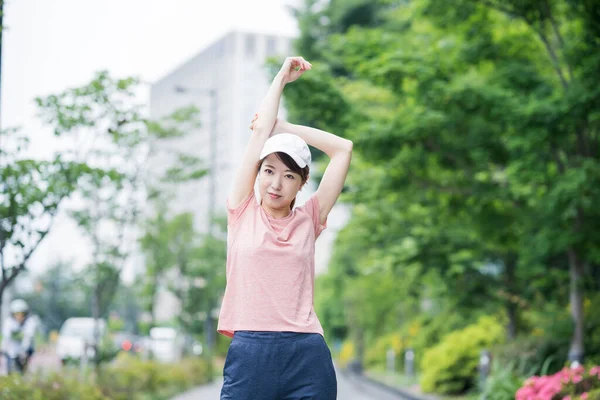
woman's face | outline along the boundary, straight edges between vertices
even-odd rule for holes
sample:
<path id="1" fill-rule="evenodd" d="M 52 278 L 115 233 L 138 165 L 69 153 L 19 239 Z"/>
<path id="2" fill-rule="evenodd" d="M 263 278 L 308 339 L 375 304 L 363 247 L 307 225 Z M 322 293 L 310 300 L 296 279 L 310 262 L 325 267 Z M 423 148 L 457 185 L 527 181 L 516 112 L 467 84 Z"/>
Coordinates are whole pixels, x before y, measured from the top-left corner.
<path id="1" fill-rule="evenodd" d="M 284 210 L 288 213 L 292 202 L 303 185 L 302 179 L 300 175 L 291 171 L 275 154 L 270 154 L 264 160 L 261 166 L 259 174 L 259 192 L 264 206 L 274 210 Z"/>

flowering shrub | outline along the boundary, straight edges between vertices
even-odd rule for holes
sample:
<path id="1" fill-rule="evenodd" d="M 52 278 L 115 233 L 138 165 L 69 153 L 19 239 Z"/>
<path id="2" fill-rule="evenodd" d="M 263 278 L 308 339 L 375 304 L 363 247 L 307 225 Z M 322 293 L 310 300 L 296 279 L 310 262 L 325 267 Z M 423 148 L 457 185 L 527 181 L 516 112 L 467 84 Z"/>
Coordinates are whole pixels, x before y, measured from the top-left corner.
<path id="1" fill-rule="evenodd" d="M 591 400 L 600 399 L 600 366 L 594 366 L 587 370 L 582 366 L 571 369 L 569 368 L 564 368 L 560 371 L 552 375 L 540 376 L 534 376 L 526 380 L 523 386 L 516 392 L 516 400 Z"/>

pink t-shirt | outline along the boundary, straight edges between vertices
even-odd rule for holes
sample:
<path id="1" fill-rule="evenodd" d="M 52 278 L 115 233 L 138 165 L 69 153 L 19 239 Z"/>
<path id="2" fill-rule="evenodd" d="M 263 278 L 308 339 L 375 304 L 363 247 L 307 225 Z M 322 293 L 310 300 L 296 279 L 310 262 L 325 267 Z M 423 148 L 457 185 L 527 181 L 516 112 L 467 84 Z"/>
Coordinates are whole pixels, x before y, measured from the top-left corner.
<path id="1" fill-rule="evenodd" d="M 314 310 L 314 271 L 315 241 L 327 225 L 319 222 L 319 207 L 317 198 L 313 195 L 303 206 L 294 208 L 289 216 L 279 219 L 272 218 L 264 211 L 256 199 L 253 192 L 235 209 L 231 209 L 228 202 L 228 240 L 226 274 L 227 284 L 221 308 L 217 331 L 226 336 L 232 337 L 236 330 L 271 331 L 285 331 L 323 334 L 323 329 Z"/>

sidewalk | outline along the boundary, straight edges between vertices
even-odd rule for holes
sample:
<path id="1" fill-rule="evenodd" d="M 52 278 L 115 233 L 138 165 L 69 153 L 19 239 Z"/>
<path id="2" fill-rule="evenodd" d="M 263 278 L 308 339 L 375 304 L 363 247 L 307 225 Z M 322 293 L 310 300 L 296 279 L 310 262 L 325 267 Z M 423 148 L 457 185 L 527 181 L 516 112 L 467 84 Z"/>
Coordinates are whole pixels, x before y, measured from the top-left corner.
<path id="1" fill-rule="evenodd" d="M 216 379 L 211 383 L 191 390 L 187 392 L 181 394 L 171 399 L 172 400 L 201 400 L 199 399 L 208 400 L 218 400 L 220 396 L 220 392 L 222 385 L 222 378 Z"/>
<path id="2" fill-rule="evenodd" d="M 441 398 L 437 396 L 429 394 L 425 394 L 421 392 L 419 386 L 415 381 L 411 382 L 411 380 L 396 374 L 390 375 L 383 373 L 378 373 L 367 371 L 364 374 L 356 377 L 367 380 L 372 383 L 386 388 L 394 392 L 407 399 L 414 400 L 441 400 Z"/>

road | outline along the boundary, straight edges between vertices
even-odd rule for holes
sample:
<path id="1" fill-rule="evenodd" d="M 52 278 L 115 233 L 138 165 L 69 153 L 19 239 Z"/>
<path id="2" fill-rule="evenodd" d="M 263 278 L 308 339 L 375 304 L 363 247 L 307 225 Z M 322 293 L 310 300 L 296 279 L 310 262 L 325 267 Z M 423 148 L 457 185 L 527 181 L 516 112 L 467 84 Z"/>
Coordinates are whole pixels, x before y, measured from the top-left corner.
<path id="1" fill-rule="evenodd" d="M 360 381 L 354 380 L 350 377 L 337 371 L 338 387 L 338 399 L 342 400 L 403 400 L 402 398 L 381 389 Z M 171 400 L 218 400 L 222 383 L 221 379 L 212 384 L 201 387 L 185 393 L 174 398 Z"/>

